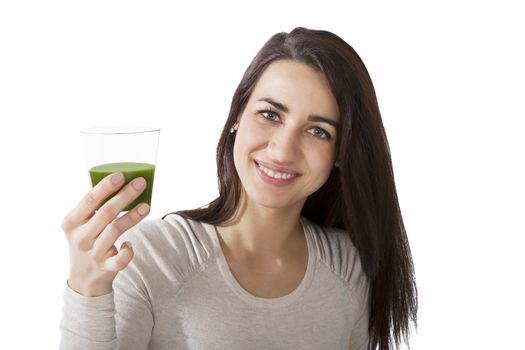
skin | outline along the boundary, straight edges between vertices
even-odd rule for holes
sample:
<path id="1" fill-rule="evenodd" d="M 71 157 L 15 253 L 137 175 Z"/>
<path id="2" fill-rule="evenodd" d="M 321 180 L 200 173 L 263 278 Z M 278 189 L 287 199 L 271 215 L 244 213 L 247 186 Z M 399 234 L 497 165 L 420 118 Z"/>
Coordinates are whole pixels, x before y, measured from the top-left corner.
<path id="1" fill-rule="evenodd" d="M 234 160 L 243 188 L 240 208 L 228 225 L 217 227 L 224 254 L 235 277 L 244 288 L 256 296 L 265 297 L 279 297 L 293 291 L 301 281 L 307 266 L 308 256 L 307 245 L 299 219 L 301 210 L 307 197 L 321 187 L 327 179 L 334 165 L 337 139 L 336 127 L 326 122 L 310 120 L 309 115 L 319 115 L 335 123 L 339 122 L 338 106 L 324 74 L 298 62 L 284 60 L 272 63 L 261 76 L 239 120 L 234 149 Z M 276 186 L 263 181 L 257 171 L 257 166 L 254 161 L 263 163 L 269 167 L 285 167 L 289 173 L 301 174 L 288 186 Z M 281 111 L 269 102 L 259 100 L 268 98 L 285 105 L 288 111 Z"/>
<path id="2" fill-rule="evenodd" d="M 70 253 L 70 271 L 68 283 L 71 288 L 82 295 L 93 297 L 110 293 L 112 289 L 112 283 L 117 273 L 125 268 L 134 256 L 131 246 L 127 244 L 123 244 L 118 252 L 114 244 L 118 237 L 127 230 L 142 220 L 149 212 L 149 206 L 145 203 L 141 203 L 120 218 L 115 220 L 119 213 L 123 209 L 144 191 L 146 182 L 142 177 L 135 179 L 123 187 L 124 181 L 123 175 L 119 172 L 108 176 L 101 181 L 86 194 L 74 209 L 70 211 L 62 221 L 62 228 L 68 241 Z M 120 189 L 117 195 L 101 206 L 105 199 Z"/>

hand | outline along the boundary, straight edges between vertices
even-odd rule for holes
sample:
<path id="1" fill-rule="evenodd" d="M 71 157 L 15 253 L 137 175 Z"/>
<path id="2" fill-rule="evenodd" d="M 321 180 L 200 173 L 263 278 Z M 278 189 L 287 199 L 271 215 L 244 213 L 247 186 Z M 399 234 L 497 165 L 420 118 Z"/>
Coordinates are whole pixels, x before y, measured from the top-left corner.
<path id="1" fill-rule="evenodd" d="M 125 182 L 123 174 L 119 172 L 107 176 L 91 189 L 77 205 L 62 221 L 62 228 L 69 243 L 70 257 L 70 273 L 68 283 L 71 288 L 82 295 L 94 297 L 110 293 L 112 289 L 112 283 L 117 274 L 127 266 L 133 257 L 133 253 L 130 243 L 124 242 L 118 251 L 114 244 L 121 234 L 142 220 L 149 212 L 149 206 L 145 203 L 141 203 L 121 217 L 116 220 L 115 219 L 122 210 L 142 193 L 146 187 L 146 183 L 143 177 L 136 178 L 126 185 L 112 198 L 105 203 L 106 198 L 121 188 Z"/>

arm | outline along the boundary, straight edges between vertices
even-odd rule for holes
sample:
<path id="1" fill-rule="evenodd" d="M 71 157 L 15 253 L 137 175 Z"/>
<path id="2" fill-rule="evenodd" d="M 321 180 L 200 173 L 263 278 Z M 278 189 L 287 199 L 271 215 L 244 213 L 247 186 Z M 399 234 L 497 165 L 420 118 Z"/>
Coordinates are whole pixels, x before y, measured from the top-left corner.
<path id="1" fill-rule="evenodd" d="M 114 282 L 114 292 L 105 295 L 94 297 L 83 296 L 67 286 L 64 292 L 64 298 L 63 317 L 60 325 L 61 331 L 61 340 L 60 349 L 113 350 L 117 349 L 142 350 L 147 349 L 153 325 L 152 309 L 148 297 L 140 289 L 131 277 L 125 273 L 128 269 L 119 274 Z"/>
<path id="2" fill-rule="evenodd" d="M 70 274 L 64 296 L 63 317 L 60 326 L 62 333 L 60 349 L 123 349 L 122 342 L 117 340 L 131 337 L 133 346 L 124 349 L 146 349 L 149 338 L 142 333 L 151 334 L 151 326 L 147 329 L 148 321 L 152 319 L 151 312 L 147 300 L 134 290 L 131 281 L 122 287 L 127 293 L 120 293 L 113 289 L 115 277 L 128 266 L 134 254 L 130 245 L 124 242 L 118 251 L 115 245 L 117 238 L 144 218 L 149 211 L 148 204 L 141 204 L 129 211 L 123 217 L 117 218 L 118 214 L 145 189 L 144 179 L 139 178 L 124 186 L 124 177 L 120 172 L 107 177 L 93 187 L 71 212 L 63 219 L 62 226 L 69 244 L 70 258 Z M 145 327 L 142 332 L 137 332 L 131 321 L 136 322 L 137 318 Z M 104 203 L 104 199 L 121 188 L 114 197 Z"/>
<path id="3" fill-rule="evenodd" d="M 117 349 L 117 341 L 115 327 L 113 293 L 108 294 L 96 297 L 86 297 L 74 291 L 67 285 L 63 295 L 64 305 L 62 311 L 62 319 L 60 325 L 61 332 L 60 347 L 61 350 L 78 349 L 109 350 Z"/>

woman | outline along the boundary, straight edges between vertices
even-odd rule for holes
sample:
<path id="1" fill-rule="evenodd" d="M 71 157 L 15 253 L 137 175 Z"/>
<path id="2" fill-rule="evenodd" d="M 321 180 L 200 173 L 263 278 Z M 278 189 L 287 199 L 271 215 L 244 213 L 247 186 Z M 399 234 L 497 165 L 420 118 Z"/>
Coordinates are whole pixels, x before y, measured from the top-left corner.
<path id="1" fill-rule="evenodd" d="M 372 83 L 365 66 L 355 51 L 339 37 L 329 32 L 297 28 L 289 33 L 277 33 L 267 42 L 250 64 L 233 97 L 231 109 L 218 145 L 217 158 L 220 196 L 206 207 L 169 214 L 161 219 L 140 222 L 150 209 L 144 203 L 114 222 L 116 215 L 144 189 L 144 180 L 139 177 L 124 187 L 121 173 L 114 174 L 95 186 L 61 223 L 70 244 L 71 266 L 62 320 L 62 348 L 116 349 L 392 349 L 408 337 L 410 323 L 416 321 L 417 296 L 411 255 L 398 203 L 388 145 Z M 104 199 L 121 188 L 120 192 L 101 207 Z M 119 251 L 114 246 L 123 242 Z"/>

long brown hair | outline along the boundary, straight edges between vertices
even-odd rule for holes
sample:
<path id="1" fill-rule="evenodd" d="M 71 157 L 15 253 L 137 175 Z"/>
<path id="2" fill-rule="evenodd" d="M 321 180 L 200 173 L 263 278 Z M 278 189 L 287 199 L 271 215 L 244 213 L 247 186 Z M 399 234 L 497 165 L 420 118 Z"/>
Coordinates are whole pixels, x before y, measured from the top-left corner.
<path id="1" fill-rule="evenodd" d="M 230 134 L 230 129 L 242 113 L 259 77 L 272 62 L 285 59 L 301 62 L 325 74 L 338 104 L 341 118 L 337 150 L 340 167 L 334 167 L 326 183 L 318 190 L 307 198 L 301 214 L 321 226 L 330 226 L 346 229 L 359 252 L 362 265 L 371 283 L 371 312 L 369 324 L 369 349 L 391 350 L 403 341 L 408 342 L 411 323 L 416 327 L 417 315 L 417 292 L 411 253 L 399 205 L 389 147 L 371 78 L 363 62 L 354 49 L 338 36 L 327 31 L 296 28 L 289 33 L 279 33 L 272 36 L 257 54 L 245 72 L 233 96 L 230 112 L 217 147 L 217 158 L 219 197 L 205 207 L 178 212 L 178 214 L 214 225 L 224 223 L 233 217 L 239 204 L 242 187 L 233 160 L 234 134 Z"/>

